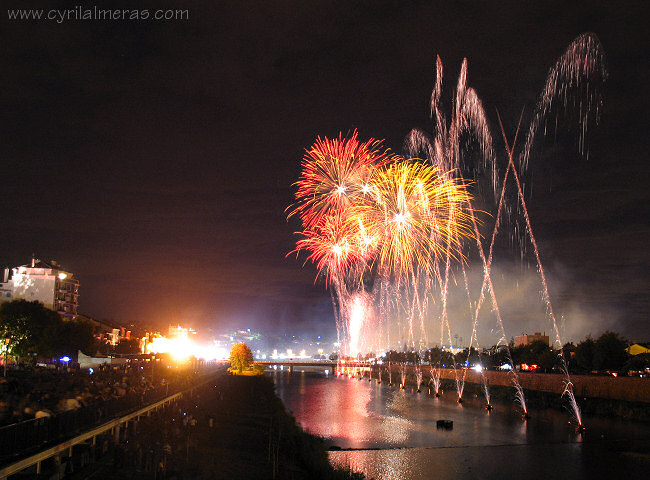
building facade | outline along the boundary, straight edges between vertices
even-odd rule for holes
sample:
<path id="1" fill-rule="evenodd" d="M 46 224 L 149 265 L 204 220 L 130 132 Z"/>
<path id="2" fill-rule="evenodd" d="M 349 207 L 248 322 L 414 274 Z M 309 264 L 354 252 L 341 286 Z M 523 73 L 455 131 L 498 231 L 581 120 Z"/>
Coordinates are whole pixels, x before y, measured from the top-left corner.
<path id="1" fill-rule="evenodd" d="M 80 283 L 71 272 L 66 271 L 56 261 L 46 262 L 33 258 L 30 264 L 11 269 L 11 278 L 9 278 L 9 269 L 5 269 L 4 281 L 0 286 L 0 300 L 4 302 L 21 299 L 28 301 L 38 301 L 46 307 L 60 314 L 64 319 L 73 318 L 77 316 Z"/>
<path id="2" fill-rule="evenodd" d="M 515 337 L 515 347 L 531 345 L 534 342 L 538 341 L 542 342 L 548 346 L 550 346 L 550 341 L 549 336 L 545 335 L 540 332 L 536 332 L 532 335 L 527 334 Z"/>

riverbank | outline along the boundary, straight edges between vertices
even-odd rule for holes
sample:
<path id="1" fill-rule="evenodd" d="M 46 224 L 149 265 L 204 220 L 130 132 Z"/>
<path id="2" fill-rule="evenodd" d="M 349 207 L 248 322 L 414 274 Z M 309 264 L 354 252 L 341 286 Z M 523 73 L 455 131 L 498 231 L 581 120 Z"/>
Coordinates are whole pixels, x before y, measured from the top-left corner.
<path id="1" fill-rule="evenodd" d="M 103 458 L 103 462 L 93 475 L 93 480 L 120 478 L 124 480 L 164 479 L 228 479 L 241 478 L 267 480 L 289 478 L 297 480 L 307 479 L 362 480 L 363 476 L 343 468 L 335 469 L 329 463 L 327 448 L 322 439 L 304 432 L 289 413 L 275 393 L 272 381 L 264 376 L 256 377 L 221 375 L 206 387 L 196 391 L 194 395 L 131 426 L 119 443 Z"/>
<path id="2" fill-rule="evenodd" d="M 231 479 L 235 478 L 264 479 L 278 478 L 307 479 L 319 478 L 336 480 L 353 479 L 361 480 L 364 476 L 341 469 L 336 470 L 330 465 L 326 446 L 322 439 L 303 431 L 274 392 L 274 385 L 269 378 L 262 376 L 250 377 L 228 376 L 221 379 L 221 385 L 209 392 L 207 401 L 201 401 L 203 412 L 215 418 L 215 428 L 204 428 L 202 434 L 197 440 L 194 461 L 209 458 L 213 459 L 207 478 Z M 205 467 L 202 473 L 208 473 Z"/>

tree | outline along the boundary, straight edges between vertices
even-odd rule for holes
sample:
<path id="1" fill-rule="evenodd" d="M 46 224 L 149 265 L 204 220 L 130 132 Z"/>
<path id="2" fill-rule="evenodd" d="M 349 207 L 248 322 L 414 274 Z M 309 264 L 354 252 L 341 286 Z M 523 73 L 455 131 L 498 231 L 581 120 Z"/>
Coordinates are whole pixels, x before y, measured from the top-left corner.
<path id="1" fill-rule="evenodd" d="M 92 354 L 94 342 L 93 331 L 93 326 L 86 321 L 75 319 L 61 322 L 57 327 L 55 333 L 55 340 L 53 343 L 53 352 L 56 356 L 65 355 L 76 358 L 77 352 L 80 350 L 87 354 Z"/>
<path id="2" fill-rule="evenodd" d="M 524 363 L 531 365 L 537 365 L 544 369 L 544 371 L 550 371 L 554 364 L 557 356 L 554 350 L 546 343 L 542 341 L 536 340 L 527 345 L 523 345 L 513 348 L 512 351 L 513 362 L 517 365 Z"/>
<path id="3" fill-rule="evenodd" d="M 73 320 L 63 321 L 59 314 L 47 308 L 38 301 L 15 300 L 11 302 L 5 303 L 0 306 L 0 334 L 3 338 L 10 338 L 9 351 L 12 355 L 30 359 L 35 356 L 48 357 L 58 357 L 62 355 L 76 356 L 78 349 L 91 354 L 93 343 L 93 327 L 89 323 L 79 320 Z"/>
<path id="4" fill-rule="evenodd" d="M 650 368 L 650 353 L 644 353 L 631 356 L 624 368 L 625 370 L 638 371 L 644 372 L 646 370 Z"/>
<path id="5" fill-rule="evenodd" d="M 543 372 L 548 373 L 552 372 L 553 368 L 559 363 L 559 350 L 548 349 L 538 355 L 537 364 L 541 367 Z"/>
<path id="6" fill-rule="evenodd" d="M 230 358 L 231 368 L 234 370 L 242 371 L 249 368 L 254 361 L 252 352 L 248 346 L 244 343 L 240 343 L 232 346 L 230 354 Z"/>
<path id="7" fill-rule="evenodd" d="M 424 360 L 429 363 L 433 365 L 436 365 L 440 363 L 442 351 L 439 347 L 432 347 L 427 350 L 424 354 Z"/>
<path id="8" fill-rule="evenodd" d="M 20 357 L 28 357 L 32 355 L 51 356 L 56 354 L 56 345 L 57 333 L 63 322 L 60 316 L 55 312 L 48 309 L 38 301 L 29 302 L 25 300 L 17 300 L 3 304 L 0 307 L 0 334 L 3 338 L 10 338 L 9 350 L 11 354 Z"/>
<path id="9" fill-rule="evenodd" d="M 595 342 L 589 334 L 585 340 L 581 342 L 576 346 L 575 353 L 575 359 L 578 366 L 588 372 L 594 370 L 594 360 Z"/>
<path id="10" fill-rule="evenodd" d="M 617 371 L 623 368 L 628 360 L 628 354 L 626 350 L 628 344 L 627 340 L 621 337 L 617 333 L 610 331 L 606 331 L 595 341 L 594 358 L 595 367 L 599 370 L 608 370 Z"/>
<path id="11" fill-rule="evenodd" d="M 564 344 L 562 350 L 562 354 L 566 363 L 567 368 L 571 371 L 575 370 L 576 363 L 575 358 L 576 346 L 571 342 Z"/>
<path id="12" fill-rule="evenodd" d="M 499 368 L 504 365 L 512 362 L 508 354 L 508 350 L 505 345 L 496 345 L 491 347 L 487 352 L 481 355 L 482 361 L 482 365 L 486 368 Z"/>

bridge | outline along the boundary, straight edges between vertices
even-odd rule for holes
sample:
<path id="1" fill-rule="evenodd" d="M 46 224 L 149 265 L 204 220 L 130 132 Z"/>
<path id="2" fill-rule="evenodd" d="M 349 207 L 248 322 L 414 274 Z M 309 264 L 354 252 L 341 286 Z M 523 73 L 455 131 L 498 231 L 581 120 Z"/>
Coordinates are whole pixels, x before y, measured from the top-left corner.
<path id="1" fill-rule="evenodd" d="M 293 373 L 294 367 L 312 367 L 329 368 L 333 369 L 336 368 L 337 364 L 336 362 L 330 361 L 289 360 L 283 360 L 257 361 L 256 360 L 255 364 L 267 367 L 279 366 L 284 367 L 288 367 L 290 373 Z"/>
<path id="2" fill-rule="evenodd" d="M 267 367 L 279 366 L 288 367 L 290 373 L 292 373 L 295 367 L 301 367 L 328 368 L 334 370 L 338 368 L 347 368 L 351 369 L 360 368 L 373 368 L 372 364 L 361 362 L 350 362 L 340 363 L 336 361 L 324 360 L 307 360 L 309 359 L 301 360 L 285 359 L 283 360 L 273 360 L 255 361 L 255 364 Z"/>
<path id="3" fill-rule="evenodd" d="M 329 368 L 337 366 L 337 362 L 333 361 L 297 360 L 288 360 L 275 360 L 255 361 L 254 363 L 259 365 L 268 366 L 290 366 L 297 367 L 295 366 L 306 367 L 327 367 Z"/>

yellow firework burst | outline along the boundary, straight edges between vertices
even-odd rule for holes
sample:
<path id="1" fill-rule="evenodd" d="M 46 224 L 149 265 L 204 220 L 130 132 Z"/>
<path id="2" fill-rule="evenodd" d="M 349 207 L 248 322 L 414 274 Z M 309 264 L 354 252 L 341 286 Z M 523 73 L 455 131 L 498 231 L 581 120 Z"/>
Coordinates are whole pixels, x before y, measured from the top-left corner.
<path id="1" fill-rule="evenodd" d="M 366 238 L 378 240 L 376 263 L 380 270 L 398 275 L 411 273 L 418 266 L 425 270 L 430 270 L 435 260 L 450 251 L 454 257 L 460 256 L 461 239 L 472 236 L 468 216 L 464 210 L 470 197 L 464 186 L 450 175 L 442 175 L 433 166 L 413 161 L 400 161 L 374 171 L 369 183 L 371 193 L 368 200 L 355 209 L 355 215 L 352 221 L 363 225 Z"/>

